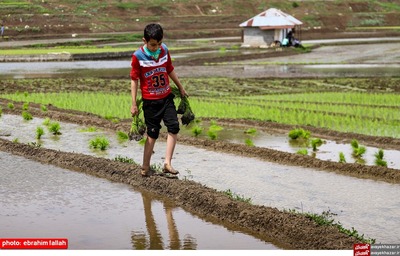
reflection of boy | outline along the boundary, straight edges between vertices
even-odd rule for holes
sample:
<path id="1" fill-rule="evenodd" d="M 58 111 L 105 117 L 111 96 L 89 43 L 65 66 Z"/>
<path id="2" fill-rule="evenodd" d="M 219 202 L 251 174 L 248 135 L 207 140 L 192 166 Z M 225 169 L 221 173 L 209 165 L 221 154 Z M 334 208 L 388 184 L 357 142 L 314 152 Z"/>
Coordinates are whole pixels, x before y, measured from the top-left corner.
<path id="1" fill-rule="evenodd" d="M 163 171 L 167 173 L 179 174 L 171 165 L 171 161 L 177 140 L 177 135 L 180 129 L 175 105 L 174 104 L 174 94 L 172 94 L 169 79 L 170 77 L 177 86 L 182 96 L 187 96 L 186 92 L 183 87 L 174 69 L 167 46 L 162 42 L 163 36 L 163 28 L 158 24 L 148 24 L 144 30 L 144 45 L 134 52 L 131 64 L 132 68 L 130 73 L 131 79 L 131 87 L 132 103 L 131 112 L 132 116 L 138 115 L 138 110 L 136 100 L 139 83 L 143 100 L 143 109 L 144 117 L 147 128 L 147 137 L 144 149 L 143 158 L 143 162 L 141 174 L 147 176 L 150 166 L 151 157 L 155 143 L 158 138 L 161 127 L 162 120 L 168 131 L 166 152 Z"/>
<path id="2" fill-rule="evenodd" d="M 2 38 L 3 37 L 4 31 L 4 26 L 2 23 L 0 30 Z"/>

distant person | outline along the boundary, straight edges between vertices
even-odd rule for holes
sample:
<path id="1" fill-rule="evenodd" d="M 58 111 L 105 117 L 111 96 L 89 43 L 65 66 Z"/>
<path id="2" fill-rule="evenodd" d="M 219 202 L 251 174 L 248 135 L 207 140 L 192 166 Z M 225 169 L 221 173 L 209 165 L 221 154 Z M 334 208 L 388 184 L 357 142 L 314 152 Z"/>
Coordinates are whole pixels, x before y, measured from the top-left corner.
<path id="1" fill-rule="evenodd" d="M 0 33 L 1 31 L 1 36 L 3 39 L 4 35 L 4 28 L 5 30 L 4 25 L 5 24 L 1 24 Z"/>
<path id="2" fill-rule="evenodd" d="M 148 24 L 144 30 L 144 35 L 143 39 L 144 45 L 135 51 L 132 56 L 130 78 L 131 76 L 131 91 L 132 101 L 131 112 L 132 116 L 138 115 L 137 94 L 140 80 L 140 86 L 143 103 L 143 110 L 145 122 L 147 130 L 147 136 L 144 148 L 141 175 L 148 176 L 150 172 L 150 161 L 155 143 L 159 136 L 162 120 L 167 129 L 168 133 L 163 172 L 177 175 L 179 172 L 172 167 L 171 162 L 177 139 L 177 135 L 180 129 L 176 108 L 174 102 L 174 94 L 172 93 L 169 78 L 171 78 L 178 88 L 182 97 L 188 96 L 179 79 L 175 72 L 167 46 L 162 42 L 163 38 L 163 28 L 158 24 Z"/>
<path id="3" fill-rule="evenodd" d="M 291 44 L 292 46 L 293 34 L 292 30 L 290 30 L 287 35 L 286 38 L 288 39 L 288 43 L 289 47 Z"/>
<path id="4" fill-rule="evenodd" d="M 282 44 L 283 47 L 288 47 L 289 45 L 289 40 L 287 37 L 283 39 Z"/>

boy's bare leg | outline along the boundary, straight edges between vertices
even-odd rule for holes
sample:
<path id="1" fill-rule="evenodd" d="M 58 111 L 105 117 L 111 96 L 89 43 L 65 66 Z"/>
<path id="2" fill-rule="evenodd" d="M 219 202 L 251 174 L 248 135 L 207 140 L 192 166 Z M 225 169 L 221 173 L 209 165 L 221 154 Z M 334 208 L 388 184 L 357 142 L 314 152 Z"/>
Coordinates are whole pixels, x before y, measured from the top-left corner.
<path id="1" fill-rule="evenodd" d="M 148 136 L 145 143 L 143 157 L 143 161 L 142 168 L 146 170 L 149 170 L 150 166 L 150 162 L 154 147 L 156 140 L 157 139 L 152 138 Z"/>
<path id="2" fill-rule="evenodd" d="M 165 164 L 168 164 L 170 167 L 171 165 L 172 158 L 174 151 L 177 140 L 177 134 L 168 133 L 167 140 L 167 145 L 165 159 Z"/>

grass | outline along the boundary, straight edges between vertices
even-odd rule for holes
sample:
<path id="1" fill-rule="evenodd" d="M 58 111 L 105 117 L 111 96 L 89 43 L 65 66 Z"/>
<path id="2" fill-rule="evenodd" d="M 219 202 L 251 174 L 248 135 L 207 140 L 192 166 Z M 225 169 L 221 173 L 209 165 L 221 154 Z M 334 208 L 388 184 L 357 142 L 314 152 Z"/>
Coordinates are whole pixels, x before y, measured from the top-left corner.
<path id="1" fill-rule="evenodd" d="M 226 190 L 222 192 L 230 198 L 236 201 L 245 202 L 250 204 L 252 203 L 252 199 L 250 198 L 246 198 L 242 195 L 240 195 L 236 193 L 229 189 Z"/>

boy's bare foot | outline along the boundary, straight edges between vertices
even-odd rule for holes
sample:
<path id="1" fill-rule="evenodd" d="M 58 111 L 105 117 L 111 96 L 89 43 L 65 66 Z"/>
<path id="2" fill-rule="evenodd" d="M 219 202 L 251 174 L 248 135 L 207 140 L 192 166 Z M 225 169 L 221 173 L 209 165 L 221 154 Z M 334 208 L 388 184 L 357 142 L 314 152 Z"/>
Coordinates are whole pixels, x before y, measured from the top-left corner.
<path id="1" fill-rule="evenodd" d="M 149 175 L 149 169 L 143 168 L 141 168 L 140 174 L 144 177 L 148 177 Z"/>
<path id="2" fill-rule="evenodd" d="M 176 170 L 170 165 L 166 163 L 164 165 L 163 172 L 165 173 L 169 173 L 175 175 L 179 174 L 180 173 Z"/>

